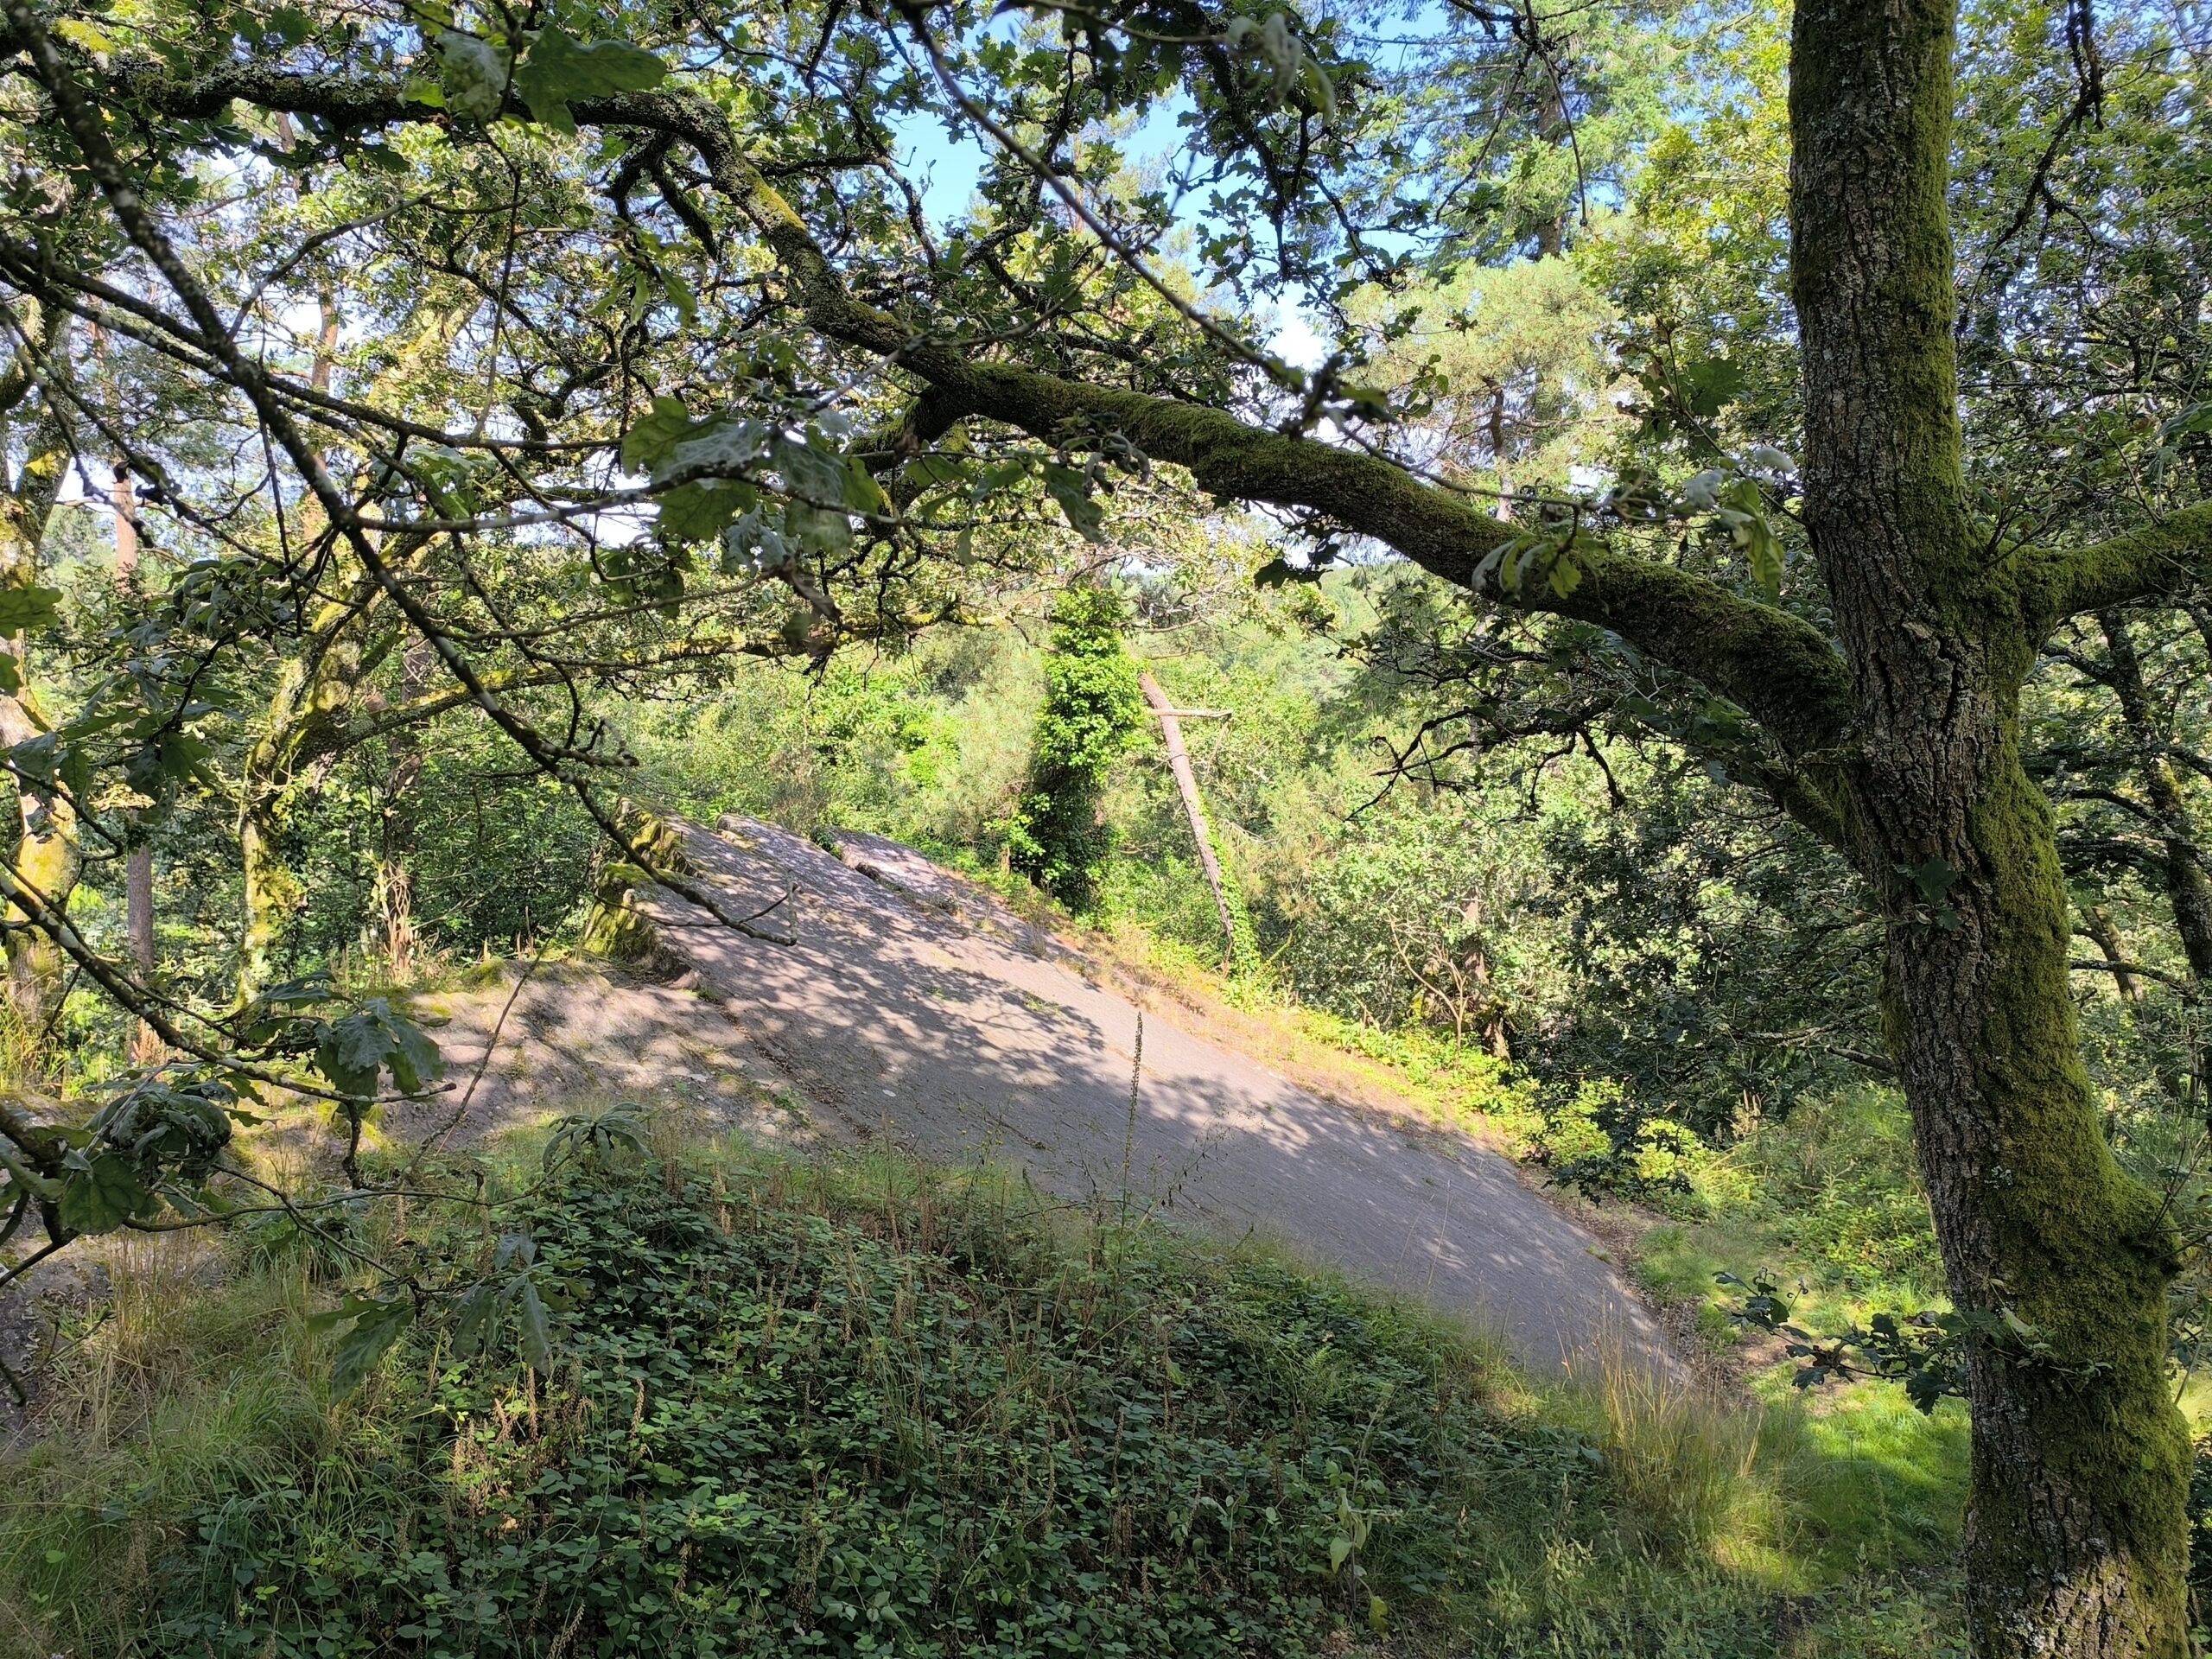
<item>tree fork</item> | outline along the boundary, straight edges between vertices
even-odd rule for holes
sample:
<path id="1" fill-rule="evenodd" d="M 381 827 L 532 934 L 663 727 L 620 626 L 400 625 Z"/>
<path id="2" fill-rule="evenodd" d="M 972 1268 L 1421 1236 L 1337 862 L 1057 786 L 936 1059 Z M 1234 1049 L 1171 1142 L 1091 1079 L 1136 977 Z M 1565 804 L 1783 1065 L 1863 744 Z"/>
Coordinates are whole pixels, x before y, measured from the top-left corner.
<path id="1" fill-rule="evenodd" d="M 260 734 L 246 752 L 242 768 L 239 824 L 245 909 L 238 985 L 242 1001 L 266 988 L 274 971 L 275 951 L 303 894 L 286 861 L 284 843 L 300 772 L 317 761 L 337 756 L 351 745 L 359 686 L 385 654 L 370 637 L 379 594 L 365 582 L 347 600 L 326 605 L 315 620 L 302 649 L 284 665 Z M 411 538 L 403 560 L 419 551 L 426 538 Z"/>

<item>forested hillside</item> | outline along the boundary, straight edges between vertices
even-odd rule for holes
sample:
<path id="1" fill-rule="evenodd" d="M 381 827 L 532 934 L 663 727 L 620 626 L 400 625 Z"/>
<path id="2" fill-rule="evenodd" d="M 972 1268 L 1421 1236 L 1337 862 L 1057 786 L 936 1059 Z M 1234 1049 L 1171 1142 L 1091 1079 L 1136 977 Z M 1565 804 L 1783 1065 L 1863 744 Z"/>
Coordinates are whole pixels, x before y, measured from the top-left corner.
<path id="1" fill-rule="evenodd" d="M 67 1655 L 1384 1652 L 2182 1656 L 2212 1627 L 2212 1457 L 2198 1376 L 2212 1239 L 2203 994 L 2212 973 L 2212 183 L 2201 8 L 2106 0 L 1346 3 L 562 0 L 0 0 L 0 1649 Z M 697 849 L 783 825 L 863 874 L 876 836 L 959 871 L 1095 984 L 1456 1160 L 1509 1154 L 1660 1313 L 1677 1351 L 1662 1365 L 1592 1347 L 1554 1377 L 1433 1299 L 1395 1301 L 1300 1248 L 1211 1238 L 1135 1178 L 1146 1069 L 1138 1019 L 1119 1179 L 1051 1192 L 1020 1159 L 918 1157 L 887 1086 L 861 1111 L 770 1077 L 677 1069 L 617 1098 L 576 1084 L 620 1007 L 772 1046 L 672 936 L 799 950 L 815 898 L 745 898 Z M 724 1085 L 812 1137 L 770 1145 L 714 1103 Z M 534 1043 L 567 1067 L 533 1073 L 499 1035 L 529 989 Z M 452 1063 L 456 998 L 490 1027 L 479 1062 Z"/>

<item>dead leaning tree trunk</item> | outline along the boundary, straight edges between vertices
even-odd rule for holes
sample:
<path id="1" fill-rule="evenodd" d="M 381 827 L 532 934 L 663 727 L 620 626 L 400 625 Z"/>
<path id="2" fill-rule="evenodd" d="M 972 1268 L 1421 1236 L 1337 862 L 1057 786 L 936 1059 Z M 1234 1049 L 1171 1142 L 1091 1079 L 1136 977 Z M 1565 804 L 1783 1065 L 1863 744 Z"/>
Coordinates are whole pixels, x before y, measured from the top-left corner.
<path id="1" fill-rule="evenodd" d="M 1234 965 L 1236 939 L 1232 912 L 1226 897 L 1224 878 L 1193 771 L 1182 738 L 1180 722 L 1184 719 L 1232 719 L 1232 710 L 1176 710 L 1151 674 L 1140 674 L 1140 686 L 1149 707 L 1160 721 L 1169 765 L 1179 791 L 1197 848 L 1202 868 L 1211 888 L 1224 935 L 1224 968 Z"/>

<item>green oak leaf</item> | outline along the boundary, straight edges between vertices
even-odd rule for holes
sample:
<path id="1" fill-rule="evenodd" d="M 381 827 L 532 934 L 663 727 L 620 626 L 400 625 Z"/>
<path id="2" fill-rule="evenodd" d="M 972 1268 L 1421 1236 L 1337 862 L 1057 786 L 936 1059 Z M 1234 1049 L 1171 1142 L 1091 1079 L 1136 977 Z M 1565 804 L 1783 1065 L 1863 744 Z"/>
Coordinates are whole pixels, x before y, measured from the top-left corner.
<path id="1" fill-rule="evenodd" d="M 665 79 L 666 67 L 656 55 L 627 43 L 609 41 L 583 45 L 557 28 L 541 30 L 514 73 L 515 89 L 538 123 L 563 134 L 574 134 L 577 130 L 569 105 L 571 102 L 627 91 L 644 91 L 657 86 Z"/>
<path id="2" fill-rule="evenodd" d="M 653 398 L 649 412 L 633 423 L 625 438 L 620 453 L 621 465 L 630 472 L 647 472 L 659 464 L 690 430 L 693 423 L 683 402 L 673 397 L 662 396 Z"/>
<path id="3" fill-rule="evenodd" d="M 488 41 L 448 29 L 439 35 L 437 43 L 440 62 L 439 81 L 442 106 L 454 115 L 473 122 L 487 123 L 496 119 L 501 109 L 509 77 L 507 64 L 499 50 Z"/>
<path id="4" fill-rule="evenodd" d="M 65 1226 L 79 1234 L 101 1234 L 116 1230 L 134 1216 L 148 1215 L 156 1205 L 155 1195 L 142 1182 L 128 1160 L 114 1153 L 104 1153 L 90 1160 L 84 1167 L 72 1169 L 63 1179 L 59 1202 L 60 1219 Z"/>

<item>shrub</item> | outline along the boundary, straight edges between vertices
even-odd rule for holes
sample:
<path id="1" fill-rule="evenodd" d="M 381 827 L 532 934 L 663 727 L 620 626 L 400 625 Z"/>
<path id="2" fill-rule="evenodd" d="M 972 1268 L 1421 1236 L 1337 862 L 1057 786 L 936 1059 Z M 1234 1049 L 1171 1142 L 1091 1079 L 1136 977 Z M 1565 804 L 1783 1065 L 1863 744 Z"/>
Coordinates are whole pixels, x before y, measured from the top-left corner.
<path id="1" fill-rule="evenodd" d="M 1505 1057 L 1508 1034 L 1521 1029 L 1539 948 L 1529 929 L 1510 925 L 1531 877 L 1516 855 L 1527 836 L 1516 827 L 1491 821 L 1455 802 L 1447 806 L 1396 804 L 1345 824 L 1287 893 L 1294 927 L 1278 963 L 1287 985 L 1309 1005 L 1387 1028 L 1421 1026 Z"/>
<path id="2" fill-rule="evenodd" d="M 1597 1480 L 1595 1459 L 1575 1434 L 1497 1419 L 1448 1336 L 1260 1255 L 1203 1262 L 1153 1236 L 1112 1235 L 1076 1256 L 1020 1219 L 937 1193 L 840 1212 L 774 1199 L 771 1175 L 729 1184 L 644 1162 L 579 1173 L 521 1208 L 542 1274 L 566 1294 L 566 1332 L 550 1376 L 454 1360 L 449 1334 L 433 1325 L 405 1340 L 372 1386 L 378 1437 L 346 1467 L 247 1478 L 186 1517 L 193 1548 L 169 1560 L 157 1651 L 238 1656 L 655 1654 L 1171 1652 L 1195 1656 L 1315 1652 L 1345 1611 L 1362 1626 L 1440 1586 L 1456 1516 L 1478 1489 L 1489 1509 L 1552 1522 L 1561 1494 Z"/>
<path id="3" fill-rule="evenodd" d="M 455 717 L 421 758 L 419 771 L 404 792 L 391 790 L 391 765 L 382 745 L 366 743 L 347 755 L 312 798 L 314 810 L 295 813 L 285 851 L 301 880 L 308 903 L 287 936 L 289 970 L 326 966 L 365 937 L 379 938 L 385 923 L 387 865 L 395 857 L 410 874 L 409 921 L 425 944 L 460 957 L 550 936 L 575 917 L 588 892 L 601 834 L 565 786 L 516 769 L 494 747 L 497 737 Z M 387 845 L 395 815 L 404 805 L 408 826 L 404 853 Z"/>
<path id="4" fill-rule="evenodd" d="M 1727 1163 L 1749 1175 L 1756 1207 L 1764 1211 L 1793 1255 L 1816 1265 L 1826 1277 L 1851 1287 L 1910 1287 L 1928 1295 L 1941 1294 L 1943 1282 L 1931 1217 L 1916 1164 L 1908 1109 L 1895 1089 L 1862 1085 L 1798 1101 L 1785 1119 L 1761 1124 L 1727 1155 Z"/>
<path id="5" fill-rule="evenodd" d="M 1524 1127 L 1527 1157 L 1548 1169 L 1554 1179 L 1593 1199 L 1620 1198 L 1637 1200 L 1678 1215 L 1702 1211 L 1698 1179 L 1713 1161 L 1714 1154 L 1688 1126 L 1649 1111 L 1611 1079 L 1586 1079 L 1570 1084 L 1548 1084 L 1540 1091 L 1535 1121 Z"/>

